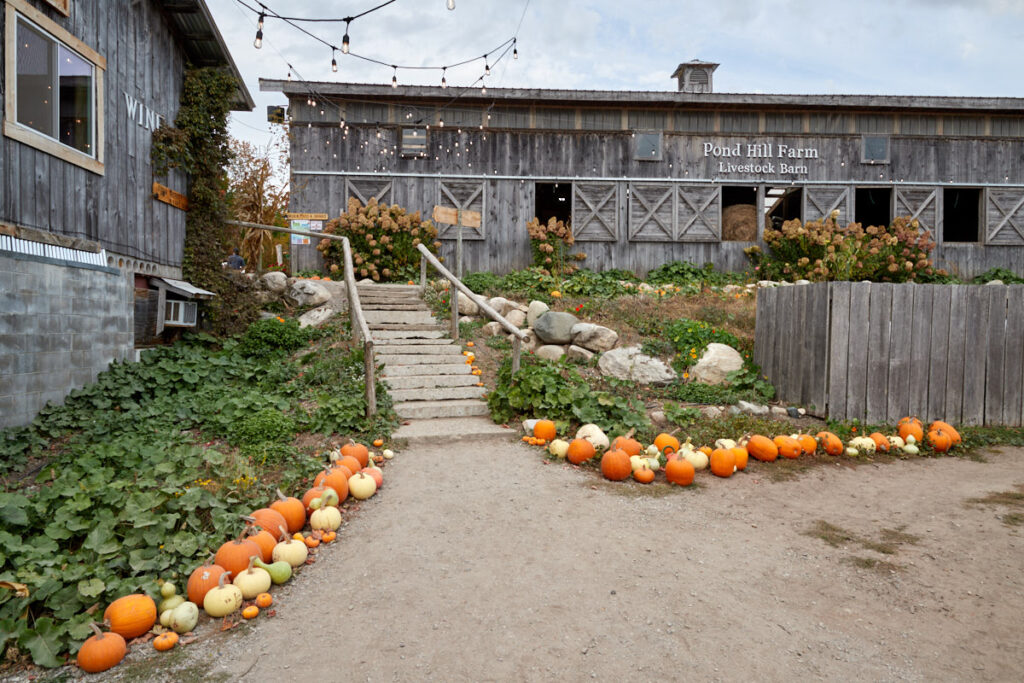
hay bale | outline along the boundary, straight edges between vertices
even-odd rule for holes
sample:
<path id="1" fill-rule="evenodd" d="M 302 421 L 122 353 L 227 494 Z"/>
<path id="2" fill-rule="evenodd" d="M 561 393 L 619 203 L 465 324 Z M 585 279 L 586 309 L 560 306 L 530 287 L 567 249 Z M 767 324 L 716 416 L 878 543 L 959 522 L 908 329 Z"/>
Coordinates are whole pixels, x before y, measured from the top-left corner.
<path id="1" fill-rule="evenodd" d="M 726 241 L 757 241 L 757 210 L 755 205 L 747 204 L 737 204 L 726 207 L 723 211 L 722 218 L 723 223 L 722 230 L 722 239 Z"/>

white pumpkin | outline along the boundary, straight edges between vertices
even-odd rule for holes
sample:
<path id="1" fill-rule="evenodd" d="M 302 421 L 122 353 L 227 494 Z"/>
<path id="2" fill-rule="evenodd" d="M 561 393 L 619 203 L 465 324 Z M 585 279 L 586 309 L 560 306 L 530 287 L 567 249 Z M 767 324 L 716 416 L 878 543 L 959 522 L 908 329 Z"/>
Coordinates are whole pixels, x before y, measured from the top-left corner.
<path id="1" fill-rule="evenodd" d="M 845 450 L 846 455 L 849 457 L 855 457 L 859 455 L 859 451 L 855 447 L 849 446 Z"/>
<path id="2" fill-rule="evenodd" d="M 597 451 L 606 450 L 609 446 L 609 440 L 606 434 L 602 431 L 600 427 L 592 423 L 581 426 L 574 438 L 584 439 L 590 442 Z"/>
<path id="3" fill-rule="evenodd" d="M 276 544 L 272 552 L 272 558 L 274 562 L 281 561 L 287 561 L 293 568 L 304 564 L 308 555 L 308 551 L 305 543 L 293 538 L 289 538 Z"/>
<path id="4" fill-rule="evenodd" d="M 905 445 L 905 443 L 901 436 L 888 436 L 887 438 L 891 446 L 898 448 L 903 448 Z"/>
<path id="5" fill-rule="evenodd" d="M 915 455 L 919 454 L 919 448 L 913 443 L 907 443 L 902 449 L 903 452 L 911 455 Z"/>
<path id="6" fill-rule="evenodd" d="M 199 608 L 195 603 L 186 601 L 180 605 L 171 612 L 169 627 L 177 633 L 186 633 L 193 630 L 197 625 L 199 618 Z"/>
<path id="7" fill-rule="evenodd" d="M 350 495 L 357 500 L 365 500 L 374 495 L 377 490 L 376 482 L 372 477 L 362 472 L 359 472 L 350 477 L 348 482 Z"/>
<path id="8" fill-rule="evenodd" d="M 233 584 L 239 588 L 244 599 L 253 599 L 261 593 L 266 592 L 270 588 L 272 581 L 270 574 L 265 570 L 261 568 L 252 566 L 255 557 L 250 559 L 250 564 L 248 568 L 240 573 L 234 580 Z"/>
<path id="9" fill-rule="evenodd" d="M 390 449 L 386 449 L 382 451 L 382 453 L 383 457 L 387 460 L 391 460 L 394 456 L 394 452 Z"/>
<path id="10" fill-rule="evenodd" d="M 225 579 L 231 572 L 226 572 L 219 578 L 219 585 L 209 590 L 204 598 L 203 608 L 210 616 L 215 618 L 224 617 L 238 610 L 244 600 L 241 590 L 233 584 L 224 584 Z"/>
<path id="11" fill-rule="evenodd" d="M 689 450 L 685 451 L 681 451 L 681 456 L 693 466 L 694 470 L 702 470 L 707 468 L 709 464 L 709 459 L 707 455 L 701 451 L 697 450 Z"/>
<path id="12" fill-rule="evenodd" d="M 660 468 L 660 460 L 656 457 L 650 457 L 645 459 L 646 464 L 651 470 L 657 472 Z"/>
<path id="13" fill-rule="evenodd" d="M 647 447 L 645 452 L 648 457 L 655 458 L 660 454 L 660 450 L 656 445 L 652 444 Z"/>
<path id="14" fill-rule="evenodd" d="M 736 447 L 737 444 L 735 440 L 731 439 L 718 439 L 715 443 L 715 448 L 728 450 Z"/>
<path id="15" fill-rule="evenodd" d="M 864 436 L 856 437 L 849 441 L 848 445 L 860 451 L 871 453 L 876 452 L 877 446 L 872 438 Z"/>
<path id="16" fill-rule="evenodd" d="M 310 527 L 314 530 L 335 530 L 340 527 L 342 520 L 341 514 L 337 507 L 331 506 L 325 506 L 313 512 L 310 517 Z"/>
<path id="17" fill-rule="evenodd" d="M 549 453 L 559 459 L 565 459 L 569 445 L 569 443 L 562 439 L 554 439 L 548 446 Z"/>
<path id="18" fill-rule="evenodd" d="M 646 465 L 646 459 L 638 455 L 634 455 L 629 457 L 632 473 L 637 471 Z"/>

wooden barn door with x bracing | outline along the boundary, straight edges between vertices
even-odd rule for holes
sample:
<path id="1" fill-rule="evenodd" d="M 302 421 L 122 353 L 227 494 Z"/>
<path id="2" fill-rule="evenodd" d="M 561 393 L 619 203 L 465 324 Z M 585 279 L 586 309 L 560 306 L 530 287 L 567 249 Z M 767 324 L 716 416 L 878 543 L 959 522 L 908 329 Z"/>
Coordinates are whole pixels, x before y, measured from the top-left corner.
<path id="1" fill-rule="evenodd" d="M 632 241 L 657 241 L 664 242 L 673 241 L 675 237 L 675 186 L 670 184 L 653 184 L 631 183 L 629 187 L 628 214 L 628 238 Z"/>
<path id="2" fill-rule="evenodd" d="M 840 186 L 805 186 L 803 194 L 804 198 L 803 214 L 805 223 L 812 221 L 821 221 L 830 216 L 833 211 L 839 211 L 838 224 L 844 226 L 852 219 L 851 208 L 851 202 L 852 188 Z"/>
<path id="3" fill-rule="evenodd" d="M 371 197 L 376 197 L 378 203 L 387 204 L 391 202 L 392 186 L 392 180 L 373 178 L 347 178 L 345 183 L 346 201 L 347 208 L 347 197 L 355 197 L 364 205 L 368 204 Z"/>
<path id="4" fill-rule="evenodd" d="M 1024 190 L 1019 188 L 1007 189 L 998 189 L 988 188 L 985 202 L 987 221 L 986 240 L 987 244 L 1000 245 L 1024 245 Z"/>
<path id="5" fill-rule="evenodd" d="M 718 242 L 721 238 L 721 186 L 702 186 L 680 185 L 677 189 L 677 203 L 675 239 L 684 242 Z"/>
<path id="6" fill-rule="evenodd" d="M 471 226 L 471 222 L 463 221 L 463 232 L 462 239 L 467 240 L 483 240 L 485 236 L 485 181 L 479 180 L 441 180 L 438 184 L 438 194 L 436 202 L 438 206 L 457 209 L 459 211 L 472 211 L 478 213 L 481 217 L 479 226 Z M 449 224 L 437 224 L 439 239 L 455 239 L 457 227 Z"/>
<path id="7" fill-rule="evenodd" d="M 576 241 L 616 241 L 618 237 L 618 217 L 619 211 L 617 183 L 585 182 L 574 182 L 572 200 L 572 232 Z"/>
<path id="8" fill-rule="evenodd" d="M 939 221 L 939 198 L 941 194 L 939 188 L 926 187 L 922 188 L 906 187 L 897 187 L 895 193 L 895 210 L 894 217 L 909 217 L 918 221 L 920 227 L 928 232 L 933 240 L 936 238 L 936 232 Z"/>

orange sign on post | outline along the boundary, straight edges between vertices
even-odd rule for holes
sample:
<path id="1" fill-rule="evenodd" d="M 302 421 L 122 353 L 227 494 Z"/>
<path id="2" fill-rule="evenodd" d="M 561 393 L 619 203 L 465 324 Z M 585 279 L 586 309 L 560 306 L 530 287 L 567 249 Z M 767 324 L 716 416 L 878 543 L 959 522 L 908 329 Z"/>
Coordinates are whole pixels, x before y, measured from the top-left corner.
<path id="1" fill-rule="evenodd" d="M 188 200 L 186 195 L 176 192 L 161 184 L 154 182 L 152 186 L 152 190 L 154 198 L 161 202 L 168 204 L 182 210 L 188 211 Z"/>

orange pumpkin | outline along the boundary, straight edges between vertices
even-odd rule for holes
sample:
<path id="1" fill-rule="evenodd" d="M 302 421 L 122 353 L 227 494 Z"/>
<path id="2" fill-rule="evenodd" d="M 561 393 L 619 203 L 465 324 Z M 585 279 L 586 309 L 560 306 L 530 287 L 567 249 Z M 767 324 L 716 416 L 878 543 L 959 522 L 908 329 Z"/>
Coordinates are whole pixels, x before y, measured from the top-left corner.
<path id="1" fill-rule="evenodd" d="M 368 467 L 361 470 L 362 473 L 367 475 L 374 479 L 376 486 L 378 490 L 382 488 L 383 481 L 382 472 L 379 468 L 372 467 Z"/>
<path id="2" fill-rule="evenodd" d="M 320 544 L 320 539 L 311 535 L 304 538 L 303 541 L 308 548 L 317 548 Z"/>
<path id="3" fill-rule="evenodd" d="M 602 474 L 605 478 L 614 481 L 620 481 L 629 477 L 632 473 L 632 469 L 628 454 L 622 450 L 608 450 L 602 457 L 600 465 Z"/>
<path id="4" fill-rule="evenodd" d="M 816 452 L 818 445 L 817 441 L 810 434 L 799 434 L 797 440 L 799 443 L 803 454 L 808 455 L 812 455 Z"/>
<path id="5" fill-rule="evenodd" d="M 697 450 L 703 453 L 709 457 L 711 457 L 710 456 L 714 449 L 711 447 L 706 445 L 698 448 Z"/>
<path id="6" fill-rule="evenodd" d="M 589 441 L 585 439 L 581 439 L 577 438 L 570 442 L 567 452 L 567 458 L 573 465 L 578 465 L 592 458 L 595 454 L 595 450 L 593 444 Z"/>
<path id="7" fill-rule="evenodd" d="M 352 476 L 347 467 L 342 466 L 332 468 L 322 482 L 323 486 L 332 488 L 337 493 L 339 500 L 339 504 L 347 499 L 349 494 L 348 479 Z"/>
<path id="8" fill-rule="evenodd" d="M 678 458 L 667 462 L 664 468 L 666 480 L 670 483 L 683 486 L 687 486 L 693 483 L 695 471 L 691 463 L 684 459 Z"/>
<path id="9" fill-rule="evenodd" d="M 899 436 L 905 440 L 910 436 L 914 437 L 915 441 L 920 443 L 924 437 L 923 429 L 921 423 L 914 418 L 914 422 L 901 422 L 898 430 Z"/>
<path id="10" fill-rule="evenodd" d="M 116 633 L 103 633 L 96 624 L 89 623 L 95 634 L 87 639 L 78 651 L 76 661 L 79 668 L 88 673 L 97 673 L 107 670 L 121 662 L 127 651 L 127 647 L 124 637 Z"/>
<path id="11" fill-rule="evenodd" d="M 766 437 L 761 435 L 755 435 L 750 437 L 745 446 L 750 456 L 760 461 L 767 462 L 774 462 L 778 456 L 778 449 L 774 442 Z"/>
<path id="12" fill-rule="evenodd" d="M 283 526 L 287 527 L 287 521 L 281 513 L 269 508 L 262 508 L 252 512 L 249 516 L 255 520 L 254 524 L 276 536 L 279 532 L 279 528 Z"/>
<path id="13" fill-rule="evenodd" d="M 324 487 L 319 485 L 314 485 L 314 487 L 310 488 L 303 496 L 301 501 L 306 511 L 308 518 L 309 510 L 310 512 L 309 505 L 314 498 L 321 497 L 324 491 Z M 294 533 L 289 530 L 289 532 Z"/>
<path id="14" fill-rule="evenodd" d="M 931 446 L 936 452 L 941 453 L 947 452 L 953 445 L 953 441 L 951 435 L 942 429 L 938 428 L 929 431 L 927 435 L 928 441 Z"/>
<path id="15" fill-rule="evenodd" d="M 153 642 L 154 648 L 159 651 L 166 651 L 172 649 L 179 641 L 179 634 L 173 631 L 166 631 L 155 638 Z"/>
<path id="16" fill-rule="evenodd" d="M 292 497 L 287 497 L 279 490 L 277 490 L 278 499 L 271 503 L 269 507 L 282 515 L 286 519 L 288 531 L 293 533 L 303 528 L 307 520 L 306 516 L 305 507 L 299 499 Z M 275 529 L 270 532 L 276 537 L 278 530 Z"/>
<path id="17" fill-rule="evenodd" d="M 868 435 L 876 445 L 876 452 L 888 452 L 890 447 L 890 443 L 887 438 L 879 432 L 875 432 Z"/>
<path id="18" fill-rule="evenodd" d="M 350 440 L 348 444 L 343 445 L 340 450 L 343 461 L 345 457 L 351 457 L 359 463 L 359 467 L 352 471 L 357 471 L 368 464 L 369 460 L 369 452 L 366 446 Z"/>
<path id="19" fill-rule="evenodd" d="M 611 443 L 610 448 L 624 451 L 630 456 L 639 455 L 643 449 L 642 444 L 638 441 L 627 436 L 617 436 Z"/>
<path id="20" fill-rule="evenodd" d="M 929 427 L 929 431 L 940 429 L 951 436 L 953 445 L 961 443 L 962 439 L 958 431 L 949 424 L 943 421 L 935 420 Z"/>
<path id="21" fill-rule="evenodd" d="M 913 424 L 924 427 L 920 420 L 915 416 L 905 416 L 898 421 L 897 426 L 901 426 L 904 424 Z"/>
<path id="22" fill-rule="evenodd" d="M 735 461 L 735 455 L 728 449 L 714 449 L 710 457 L 710 469 L 712 473 L 717 476 L 726 478 L 731 477 L 734 472 L 736 464 Z"/>
<path id="23" fill-rule="evenodd" d="M 535 424 L 533 431 L 533 437 L 547 441 L 554 439 L 557 435 L 556 427 L 553 421 L 549 420 L 538 420 Z"/>
<path id="24" fill-rule="evenodd" d="M 331 530 L 323 534 L 322 539 L 321 539 L 323 543 L 330 543 L 335 540 L 337 535 L 335 531 Z"/>
<path id="25" fill-rule="evenodd" d="M 240 537 L 222 544 L 216 553 L 214 559 L 215 563 L 231 573 L 231 577 L 235 577 L 248 568 L 250 558 L 254 556 L 262 557 L 261 547 L 253 541 L 245 537 L 244 533 Z"/>
<path id="26" fill-rule="evenodd" d="M 104 612 L 103 617 L 110 625 L 110 630 L 126 639 L 135 638 L 150 630 L 156 622 L 157 616 L 156 604 L 150 596 L 141 593 L 124 596 L 111 603 Z"/>
<path id="27" fill-rule="evenodd" d="M 799 442 L 795 439 L 789 436 L 783 435 L 778 435 L 773 441 L 777 448 L 780 455 L 788 459 L 795 459 L 801 454 L 802 448 Z"/>
<path id="28" fill-rule="evenodd" d="M 741 471 L 746 469 L 748 462 L 748 452 L 746 448 L 741 446 L 738 446 L 730 449 L 735 458 L 735 465 L 737 469 Z"/>
<path id="29" fill-rule="evenodd" d="M 249 538 L 258 545 L 260 549 L 260 559 L 264 562 L 268 563 L 272 561 L 272 552 L 277 543 L 277 537 L 272 534 L 265 529 L 260 529 Z"/>
<path id="30" fill-rule="evenodd" d="M 335 467 L 339 465 L 348 468 L 352 474 L 359 472 L 365 465 L 353 456 L 346 456 L 348 455 L 342 457 L 335 466 Z"/>
<path id="31" fill-rule="evenodd" d="M 205 564 L 196 568 L 191 574 L 188 580 L 186 589 L 188 600 L 198 605 L 202 605 L 206 594 L 209 590 L 218 585 L 218 581 L 220 577 L 226 570 L 222 567 L 212 563 L 212 556 Z"/>
<path id="32" fill-rule="evenodd" d="M 648 465 L 644 465 L 631 473 L 633 478 L 640 483 L 647 484 L 651 483 L 655 478 L 655 473 Z"/>
<path id="33" fill-rule="evenodd" d="M 842 441 L 836 434 L 826 431 L 822 431 L 816 434 L 816 438 L 821 446 L 825 453 L 831 456 L 840 456 L 846 451 Z"/>
<path id="34" fill-rule="evenodd" d="M 273 599 L 270 593 L 265 592 L 257 595 L 255 602 L 256 606 L 260 608 L 267 608 L 273 604 Z"/>
<path id="35" fill-rule="evenodd" d="M 373 441 L 373 445 L 376 447 L 380 447 L 384 445 L 384 440 L 380 438 L 378 438 Z"/>
<path id="36" fill-rule="evenodd" d="M 679 442 L 677 438 L 667 433 L 659 433 L 654 440 L 654 445 L 663 453 L 677 452 L 679 449 Z"/>
<path id="37" fill-rule="evenodd" d="M 259 608 L 255 605 L 250 605 L 242 610 L 242 614 L 243 618 L 248 620 L 257 617 L 259 613 Z"/>

